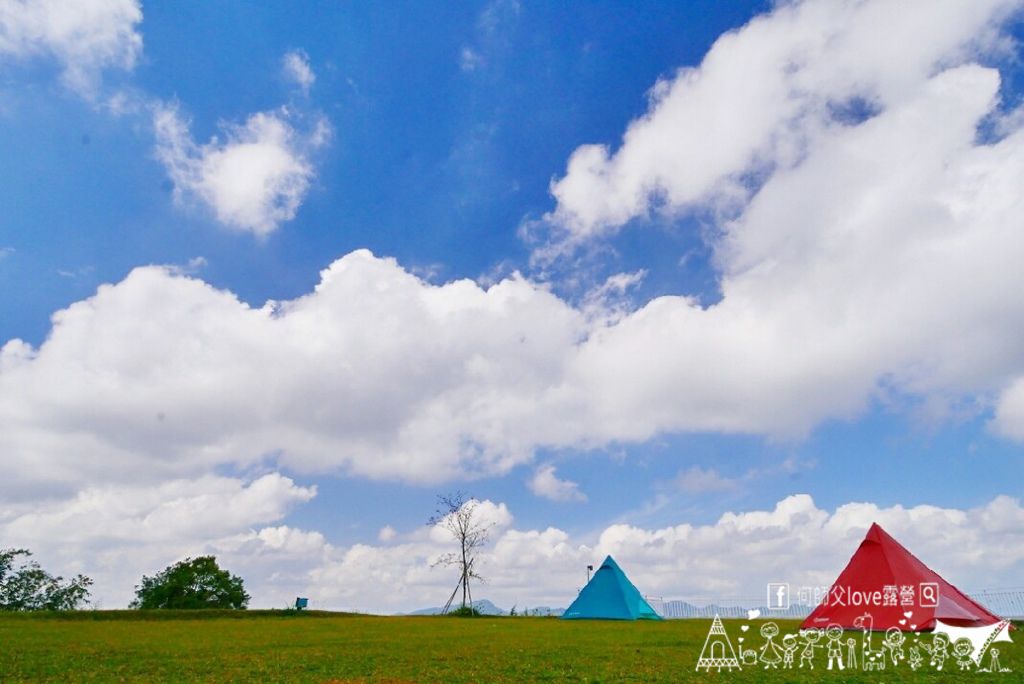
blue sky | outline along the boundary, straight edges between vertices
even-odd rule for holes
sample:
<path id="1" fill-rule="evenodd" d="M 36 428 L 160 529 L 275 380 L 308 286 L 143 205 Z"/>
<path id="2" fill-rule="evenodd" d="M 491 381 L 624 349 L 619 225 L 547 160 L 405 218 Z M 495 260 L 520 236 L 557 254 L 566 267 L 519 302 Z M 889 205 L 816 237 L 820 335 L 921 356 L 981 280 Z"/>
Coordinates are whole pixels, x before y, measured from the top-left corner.
<path id="1" fill-rule="evenodd" d="M 201 254 L 210 262 L 203 278 L 252 302 L 290 298 L 310 290 L 320 270 L 338 256 L 363 246 L 412 267 L 437 268 L 440 279 L 480 276 L 499 266 L 526 269 L 530 250 L 516 236 L 521 220 L 550 210 L 549 181 L 563 170 L 568 155 L 583 141 L 617 139 L 626 123 L 644 110 L 644 97 L 654 80 L 681 65 L 696 62 L 718 34 L 745 21 L 758 8 L 736 4 L 734 12 L 711 11 L 719 3 L 665 4 L 642 13 L 616 3 L 579 8 L 571 20 L 555 7 L 499 10 L 500 36 L 490 36 L 480 26 L 484 5 L 440 8 L 411 2 L 399 9 L 335 3 L 311 5 L 300 11 L 286 4 L 216 3 L 155 4 L 145 8 L 145 49 L 130 77 L 115 73 L 131 88 L 165 100 L 178 100 L 190 115 L 197 140 L 216 135 L 218 122 L 245 119 L 250 113 L 291 103 L 327 115 L 338 134 L 318 160 L 317 181 L 288 231 L 278 231 L 265 243 L 224 235 L 207 215 L 176 211 L 167 200 L 170 190 L 165 171 L 152 157 L 152 131 L 134 121 L 113 117 L 66 93 L 56 81 L 59 65 L 17 62 L 6 68 L 8 113 L 2 139 L 8 158 L 29 159 L 45 180 L 14 165 L 5 165 L 6 242 L 17 249 L 17 263 L 5 265 L 5 291 L 20 274 L 50 272 L 16 298 L 5 298 L 1 335 L 41 342 L 48 329 L 49 314 L 141 264 L 181 262 Z M 283 53 L 304 49 L 316 69 L 317 81 L 307 101 L 278 72 Z M 470 73 L 459 67 L 462 49 L 478 50 L 487 64 Z M 37 190 L 42 182 L 69 200 L 56 204 Z M 91 269 L 75 282 L 63 282 L 58 273 Z"/>
<path id="2" fill-rule="evenodd" d="M 260 606 L 305 591 L 323 606 L 393 611 L 430 605 L 446 579 L 425 569 L 444 543 L 424 527 L 436 494 L 460 488 L 487 502 L 496 523 L 491 592 L 496 601 L 559 602 L 574 569 L 608 550 L 659 594 L 752 592 L 762 578 L 744 571 L 703 583 L 685 558 L 692 533 L 718 539 L 694 556 L 754 543 L 749 529 L 784 528 L 793 539 L 813 539 L 825 562 L 808 569 L 780 555 L 744 560 L 809 582 L 831 574 L 873 516 L 923 544 L 940 524 L 956 527 L 932 557 L 976 586 L 1008 581 L 1024 564 L 1020 496 L 1024 407 L 1024 318 L 1015 259 L 1023 255 L 1015 175 L 1023 166 L 1018 2 L 987 0 L 966 17 L 956 3 L 736 2 L 550 4 L 499 0 L 481 3 L 149 3 L 103 0 L 93 12 L 17 5 L 0 26 L 0 358 L 0 442 L 13 474 L 0 527 L 62 570 L 96 575 L 100 603 L 119 605 L 136 579 L 190 553 L 215 551 L 245 572 Z M 548 558 L 551 580 L 534 587 L 511 556 Z M 1011 548 L 993 578 L 967 552 L 995 544 Z M 223 526 L 203 530 L 202 519 L 230 509 Z M 384 581 L 402 588 L 382 598 L 371 591 Z M 161 519 L 173 530 L 141 541 Z"/>

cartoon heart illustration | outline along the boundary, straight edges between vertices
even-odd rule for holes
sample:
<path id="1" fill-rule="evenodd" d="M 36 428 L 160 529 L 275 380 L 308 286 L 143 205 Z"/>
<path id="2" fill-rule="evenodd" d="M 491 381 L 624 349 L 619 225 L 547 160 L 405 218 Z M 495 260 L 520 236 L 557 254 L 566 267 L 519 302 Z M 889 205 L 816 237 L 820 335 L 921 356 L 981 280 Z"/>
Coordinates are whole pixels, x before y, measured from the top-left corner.
<path id="1" fill-rule="evenodd" d="M 908 611 L 903 613 L 906 618 L 911 618 L 913 614 L 913 611 Z"/>
<path id="2" fill-rule="evenodd" d="M 740 627 L 741 631 L 745 632 L 748 631 L 749 627 L 749 625 L 743 625 Z"/>
<path id="3" fill-rule="evenodd" d="M 915 624 L 911 624 L 910 627 L 911 631 L 916 631 L 917 625 Z"/>
<path id="4" fill-rule="evenodd" d="M 900 625 L 905 625 L 907 624 L 907 620 L 906 619 L 902 619 L 898 621 Z"/>
<path id="5" fill-rule="evenodd" d="M 760 617 L 761 613 L 759 609 L 748 610 L 748 620 L 754 620 Z"/>
<path id="6" fill-rule="evenodd" d="M 739 643 L 742 643 L 744 641 L 744 637 L 739 637 L 738 640 Z"/>

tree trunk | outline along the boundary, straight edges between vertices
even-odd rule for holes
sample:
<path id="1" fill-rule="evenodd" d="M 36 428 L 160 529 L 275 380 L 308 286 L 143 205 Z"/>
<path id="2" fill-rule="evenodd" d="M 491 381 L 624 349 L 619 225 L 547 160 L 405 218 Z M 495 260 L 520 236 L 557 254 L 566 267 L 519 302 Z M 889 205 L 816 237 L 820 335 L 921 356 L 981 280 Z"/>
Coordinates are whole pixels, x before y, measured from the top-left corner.
<path id="1" fill-rule="evenodd" d="M 465 608 L 469 582 L 468 570 L 466 560 L 465 538 L 462 538 L 462 579 L 463 583 L 462 600 L 462 607 Z"/>

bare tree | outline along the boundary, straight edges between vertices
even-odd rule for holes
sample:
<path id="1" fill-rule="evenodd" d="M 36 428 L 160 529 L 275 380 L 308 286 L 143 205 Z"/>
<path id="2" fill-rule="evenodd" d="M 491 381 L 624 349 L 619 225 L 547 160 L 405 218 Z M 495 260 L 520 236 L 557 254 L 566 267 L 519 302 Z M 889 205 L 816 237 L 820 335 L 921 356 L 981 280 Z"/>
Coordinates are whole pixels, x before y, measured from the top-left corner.
<path id="1" fill-rule="evenodd" d="M 466 609 L 467 605 L 472 609 L 471 580 L 485 581 L 474 569 L 477 553 L 489 540 L 489 533 L 494 524 L 482 520 L 478 509 L 480 504 L 479 500 L 466 496 L 462 491 L 437 497 L 437 509 L 427 524 L 431 526 L 440 526 L 450 532 L 460 547 L 458 551 L 442 555 L 432 566 L 456 566 L 460 573 L 459 581 L 445 605 L 442 613 L 447 613 L 460 589 L 462 593 L 462 609 Z"/>

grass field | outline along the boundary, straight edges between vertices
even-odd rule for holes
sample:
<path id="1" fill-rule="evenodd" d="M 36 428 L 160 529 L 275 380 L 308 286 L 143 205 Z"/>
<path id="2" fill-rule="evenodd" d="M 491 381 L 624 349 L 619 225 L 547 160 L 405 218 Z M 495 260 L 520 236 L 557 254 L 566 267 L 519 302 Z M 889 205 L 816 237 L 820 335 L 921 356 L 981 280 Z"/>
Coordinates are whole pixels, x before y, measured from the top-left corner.
<path id="1" fill-rule="evenodd" d="M 1004 663 L 1016 671 L 1011 674 L 995 675 L 923 672 L 914 673 L 906 666 L 880 673 L 835 674 L 824 670 L 824 656 L 819 656 L 814 673 L 798 670 L 695 673 L 694 669 L 710 623 L 707 619 L 632 623 L 525 618 L 372 617 L 309 613 L 300 615 L 254 611 L 246 613 L 145 613 L 126 611 L 103 611 L 66 617 L 16 614 L 0 616 L 0 681 L 343 681 L 510 682 L 532 681 L 649 682 L 711 681 L 728 682 L 843 682 L 972 681 L 996 677 L 1000 682 L 1024 681 L 1024 667 L 1017 644 L 1003 644 Z M 726 621 L 726 627 L 735 642 L 741 621 Z M 784 631 L 795 631 L 796 622 L 778 621 Z"/>

